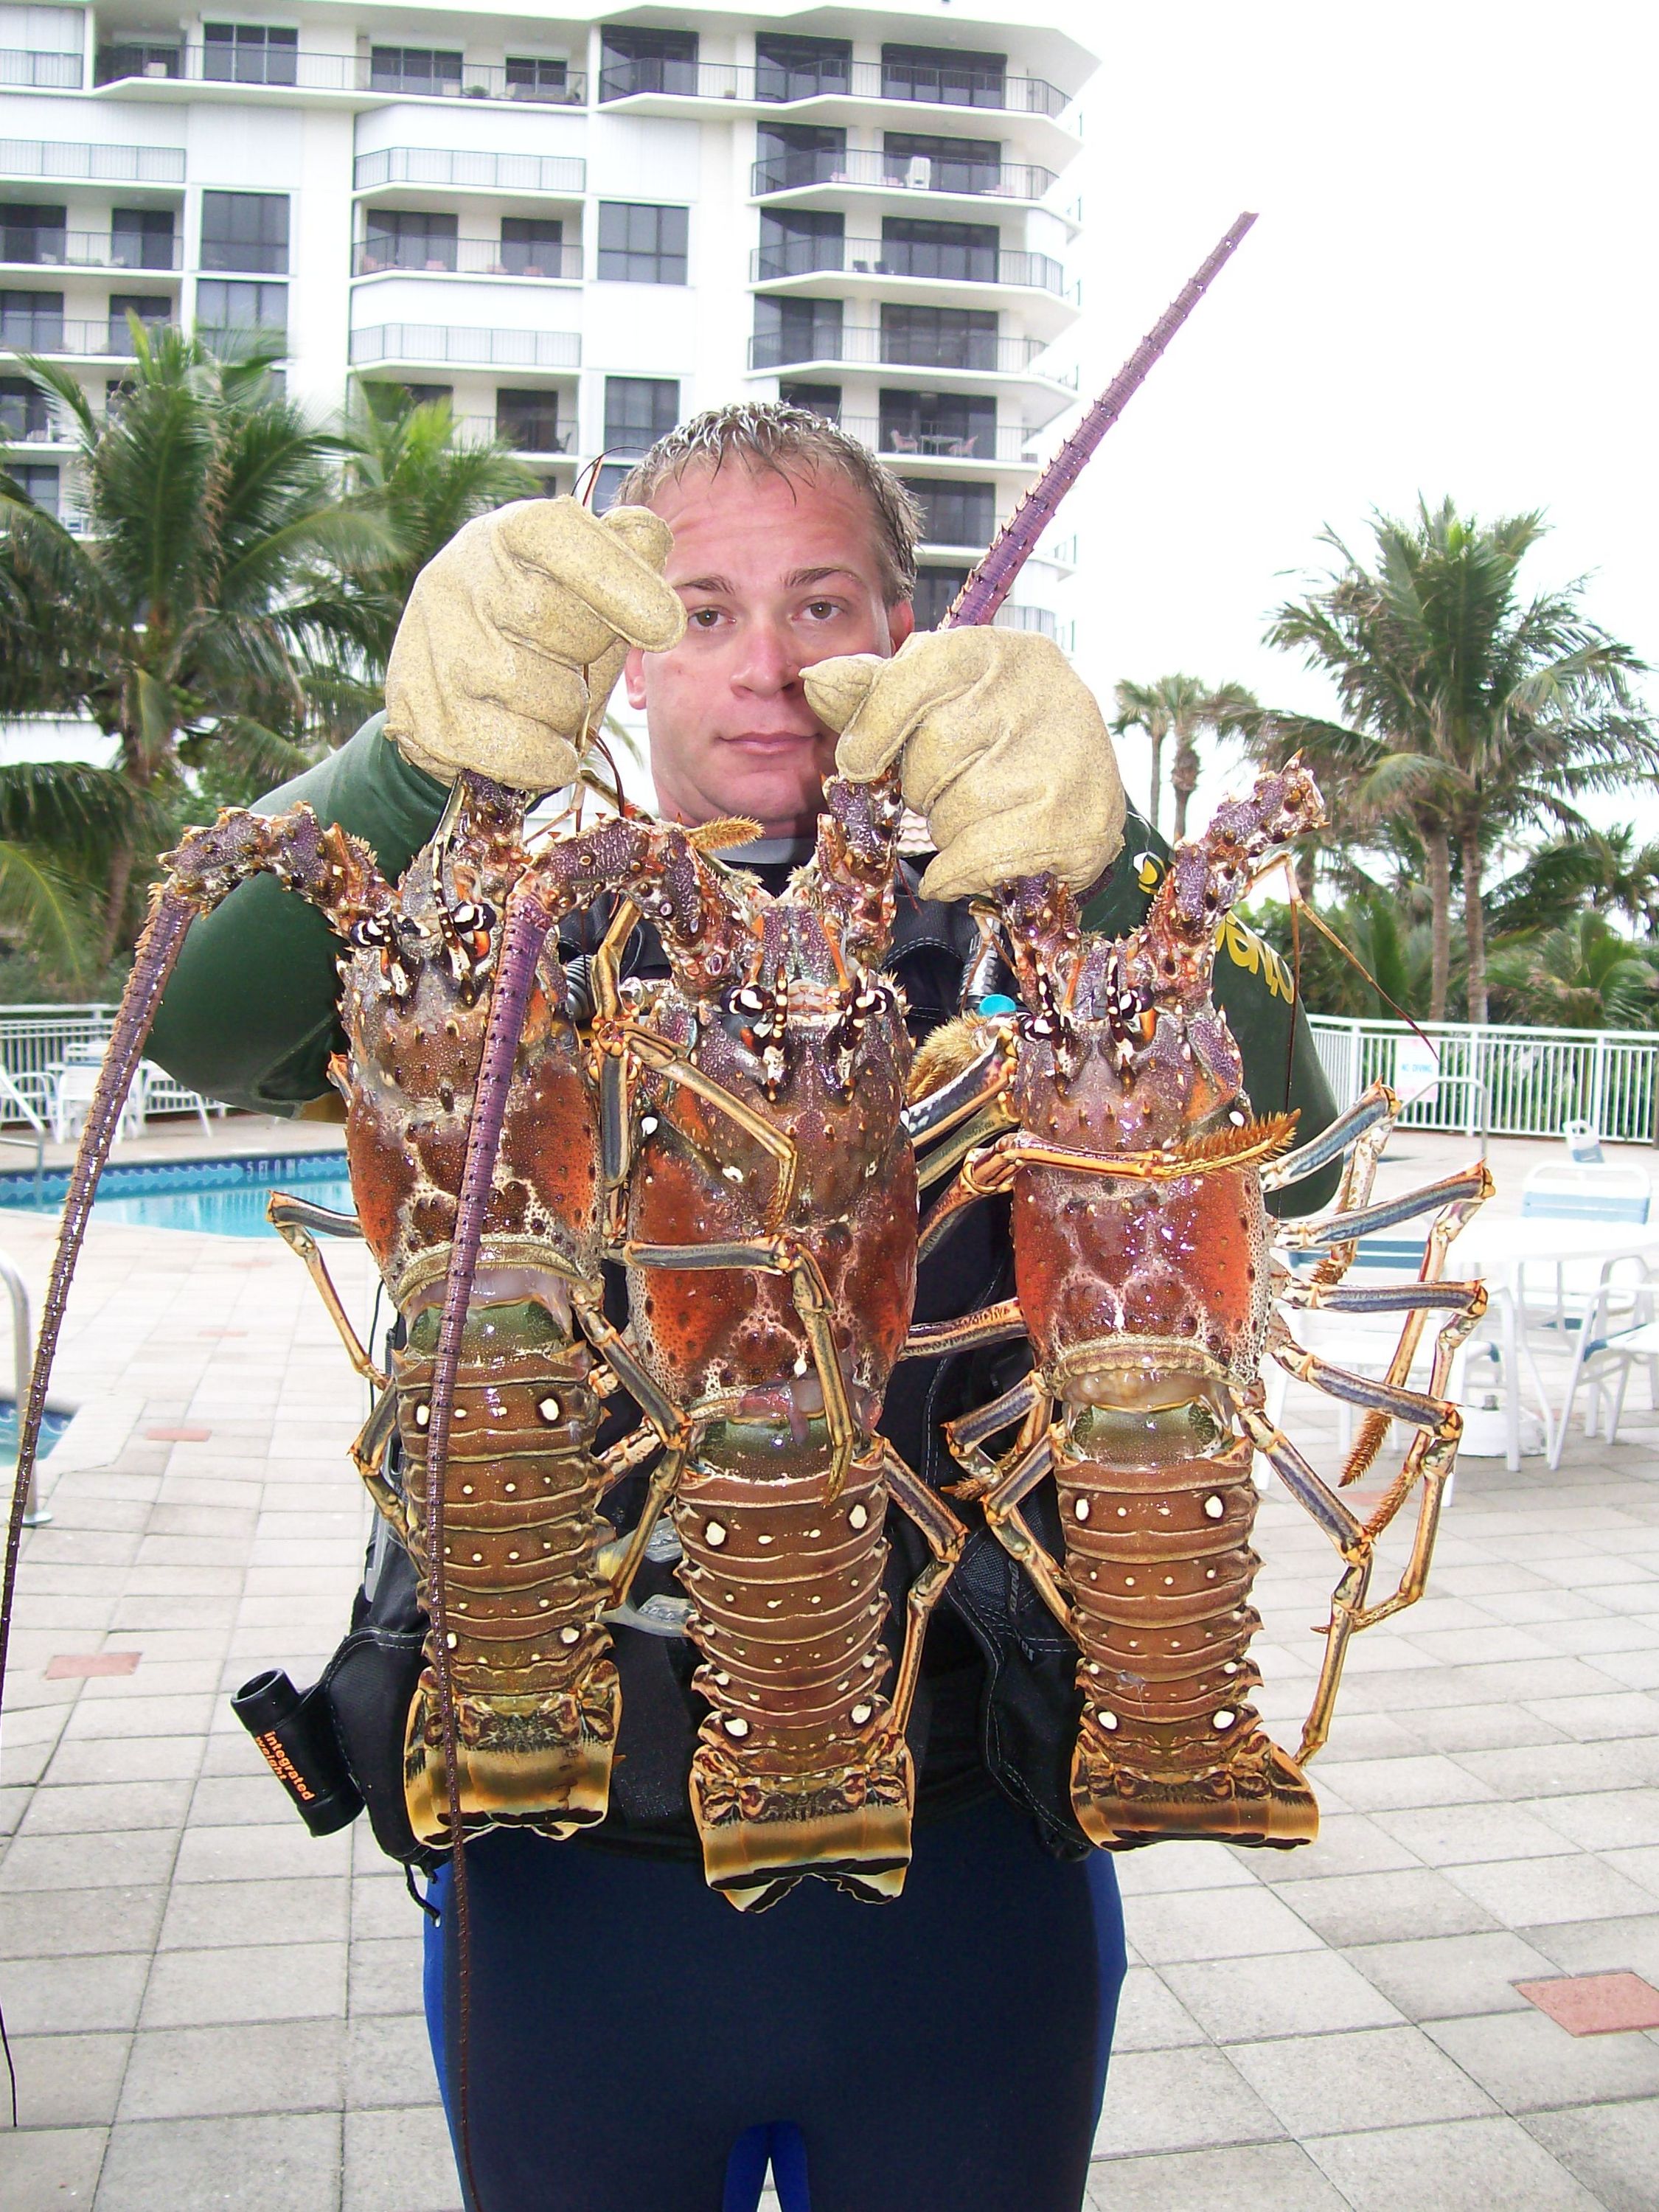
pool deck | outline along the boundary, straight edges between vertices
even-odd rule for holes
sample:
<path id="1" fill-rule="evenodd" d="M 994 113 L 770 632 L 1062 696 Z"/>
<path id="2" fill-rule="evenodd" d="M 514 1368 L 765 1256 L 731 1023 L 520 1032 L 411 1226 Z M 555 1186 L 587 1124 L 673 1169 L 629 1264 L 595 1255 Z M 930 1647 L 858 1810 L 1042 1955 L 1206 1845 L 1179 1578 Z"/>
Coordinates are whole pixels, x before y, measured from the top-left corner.
<path id="1" fill-rule="evenodd" d="M 419 2016 L 419 1916 L 362 1825 L 321 1843 L 308 1838 L 228 1709 L 224 1692 L 268 1664 L 308 1682 L 343 1630 L 371 1510 L 343 1456 L 365 1401 L 301 1266 L 277 1244 L 107 1224 L 94 1218 L 70 1311 L 57 1381 L 83 1412 L 44 1472 L 52 1522 L 26 1536 L 0 1787 L 0 1988 L 19 2068 L 21 2129 L 0 2132 L 0 2203 L 10 2212 L 82 2205 L 102 2212 L 453 2212 L 459 2203 Z M 1648 2028 L 1571 2036 L 1514 1985 L 1620 1972 L 1659 1980 L 1659 1414 L 1633 1406 L 1617 1445 L 1573 1438 L 1562 1473 L 1465 1461 L 1426 1601 L 1357 1644 L 1330 1745 L 1314 1771 L 1326 1818 L 1318 1844 L 1289 1856 L 1174 1844 L 1121 1859 L 1133 1964 L 1091 2183 L 1096 2212 L 1653 2212 L 1659 2201 L 1659 2034 Z M 1261 1516 L 1263 1710 L 1283 1737 L 1304 1711 L 1332 1555 L 1311 1524 L 1279 1493 Z M 198 1123 L 120 1148 L 120 1159 L 340 1143 L 337 1128 L 232 1121 L 205 1146 Z M 12 1211 L 0 1237 L 40 1299 L 56 1224 Z M 1458 1139 L 1411 1137 L 1386 1164 L 1388 1182 L 1425 1179 L 1468 1157 Z M 1325 1466 L 1335 1436 L 1325 1404 L 1293 1391 L 1285 1425 Z M 1527 1164 L 1559 1148 L 1493 1146 L 1505 1212 Z M 364 1254 L 330 1255 L 360 1322 L 371 1291 Z M 131 1673 L 68 1673 L 58 1664 L 134 1654 Z"/>

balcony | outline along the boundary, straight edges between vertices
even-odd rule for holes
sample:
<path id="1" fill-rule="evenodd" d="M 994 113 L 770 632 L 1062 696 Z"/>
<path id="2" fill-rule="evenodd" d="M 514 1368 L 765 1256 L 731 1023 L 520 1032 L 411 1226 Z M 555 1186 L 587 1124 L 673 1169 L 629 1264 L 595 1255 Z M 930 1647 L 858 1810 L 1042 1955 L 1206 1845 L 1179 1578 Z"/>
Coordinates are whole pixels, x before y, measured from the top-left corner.
<path id="1" fill-rule="evenodd" d="M 131 360 L 137 354 L 131 330 L 125 319 L 70 319 L 58 313 L 41 313 L 33 314 L 9 313 L 0 319 L 0 349 L 35 354 L 55 358 Z M 169 325 L 158 321 L 143 325 L 149 335 Z"/>
<path id="2" fill-rule="evenodd" d="M 356 329 L 351 332 L 349 356 L 353 367 L 398 366 L 473 366 L 571 374 L 580 366 L 580 340 L 578 334 L 517 329 L 476 328 L 399 323 Z"/>
<path id="3" fill-rule="evenodd" d="M 1040 202 L 1057 181 L 1055 173 L 1041 166 L 886 154 L 874 149 L 836 152 L 794 150 L 770 155 L 751 165 L 751 196 L 757 199 L 803 193 L 830 186 L 908 194 L 918 193 L 979 201 L 989 198 L 1028 204 Z"/>
<path id="4" fill-rule="evenodd" d="M 82 52 L 4 48 L 0 50 L 0 88 L 13 89 L 80 90 L 82 83 L 83 66 Z"/>
<path id="5" fill-rule="evenodd" d="M 387 238 L 356 244 L 353 250 L 353 275 L 361 277 L 392 273 L 460 275 L 568 283 L 580 282 L 583 270 L 580 245 L 534 245 L 500 239 L 465 238 L 419 243 Z"/>
<path id="6" fill-rule="evenodd" d="M 182 148 L 100 144 L 0 139 L 0 173 L 9 176 L 183 186 L 185 155 Z"/>
<path id="7" fill-rule="evenodd" d="M 148 79 L 223 88 L 236 97 L 254 88 L 322 96 L 349 96 L 360 103 L 391 99 L 454 99 L 580 107 L 587 101 L 586 73 L 568 70 L 559 83 L 522 64 L 462 63 L 455 74 L 386 66 L 367 55 L 319 52 L 279 46 L 188 46 L 132 42 L 100 47 L 94 72 L 96 85 Z"/>
<path id="8" fill-rule="evenodd" d="M 0 394 L 0 449 L 27 446 L 53 446 L 74 444 L 73 434 L 43 394 L 31 394 L 26 398 Z"/>
<path id="9" fill-rule="evenodd" d="M 181 268 L 181 241 L 137 234 L 115 234 L 44 229 L 30 232 L 14 227 L 0 230 L 0 264 L 12 267 L 127 270 L 164 273 Z"/>
<path id="10" fill-rule="evenodd" d="M 1055 118 L 1068 104 L 1066 94 L 1044 80 L 969 70 L 834 59 L 798 64 L 762 64 L 758 67 L 689 61 L 653 56 L 630 60 L 611 58 L 599 74 L 599 97 L 601 105 L 631 100 L 659 109 L 684 103 L 718 101 L 750 107 L 792 106 L 827 100 L 885 103 Z"/>
<path id="11" fill-rule="evenodd" d="M 799 335 L 787 331 L 755 335 L 750 341 L 750 370 L 757 373 L 831 363 L 950 372 L 956 376 L 1027 376 L 1045 349 L 1042 340 L 974 331 L 927 334 L 884 331 L 877 327 L 843 325 L 838 329 L 820 323 L 809 335 Z M 1075 371 L 1063 373 L 1046 369 L 1037 373 L 1044 381 L 1076 384 Z"/>
<path id="12" fill-rule="evenodd" d="M 888 462 L 908 467 L 924 464 L 948 464 L 955 467 L 1011 467 L 1029 472 L 1037 465 L 1028 450 L 1038 434 L 1018 424 L 1000 424 L 979 430 L 924 421 L 902 427 L 873 418 L 842 416 L 840 428 Z"/>
<path id="13" fill-rule="evenodd" d="M 586 191 L 586 163 L 580 157 L 478 152 L 464 149 L 399 147 L 356 155 L 354 168 L 354 190 L 362 194 L 396 186 L 489 192 L 503 195 L 538 194 L 568 199 L 580 198 Z"/>
<path id="14" fill-rule="evenodd" d="M 1066 292 L 1062 264 L 1042 254 L 921 241 L 887 241 L 872 239 L 795 238 L 764 243 L 750 255 L 750 283 L 764 284 L 811 274 L 835 273 L 868 277 L 888 277 L 1040 289 L 1063 297 Z"/>
<path id="15" fill-rule="evenodd" d="M 561 425 L 556 414 L 535 415 L 514 414 L 494 416 L 465 416 L 456 418 L 456 428 L 462 436 L 482 443 L 496 440 L 511 447 L 517 454 L 539 459 L 562 459 L 573 457 L 576 433 L 574 423 Z"/>

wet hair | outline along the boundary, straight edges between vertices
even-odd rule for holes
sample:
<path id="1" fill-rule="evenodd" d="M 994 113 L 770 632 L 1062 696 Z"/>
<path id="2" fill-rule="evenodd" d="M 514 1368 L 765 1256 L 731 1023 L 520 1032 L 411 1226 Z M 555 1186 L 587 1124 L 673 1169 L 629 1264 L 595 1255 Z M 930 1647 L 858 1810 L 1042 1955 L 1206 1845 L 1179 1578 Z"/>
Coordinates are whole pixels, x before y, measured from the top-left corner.
<path id="1" fill-rule="evenodd" d="M 714 473 L 733 459 L 756 474 L 770 471 L 793 483 L 822 471 L 837 471 L 865 497 L 873 521 L 881 589 L 888 605 L 912 599 L 916 579 L 915 547 L 922 533 L 923 510 L 907 488 L 860 442 L 818 414 L 783 402 L 749 402 L 706 410 L 659 439 L 631 469 L 618 489 L 617 501 L 647 506 L 665 481 L 678 482 L 691 468 L 706 466 Z"/>

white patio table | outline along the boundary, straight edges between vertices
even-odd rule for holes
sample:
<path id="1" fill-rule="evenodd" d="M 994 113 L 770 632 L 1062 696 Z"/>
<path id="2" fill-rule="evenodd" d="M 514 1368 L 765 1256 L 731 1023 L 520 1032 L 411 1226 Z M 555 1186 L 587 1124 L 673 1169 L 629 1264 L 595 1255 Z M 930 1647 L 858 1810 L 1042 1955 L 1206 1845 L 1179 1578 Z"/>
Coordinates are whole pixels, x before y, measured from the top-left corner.
<path id="1" fill-rule="evenodd" d="M 1533 1217 L 1476 1217 L 1449 1249 L 1446 1269 L 1448 1279 L 1485 1280 L 1499 1326 L 1504 1370 L 1506 1467 L 1518 1472 L 1521 1457 L 1521 1365 L 1524 1338 L 1523 1294 L 1528 1271 L 1553 1270 L 1558 1296 L 1590 1300 L 1601 1270 L 1609 1261 L 1632 1258 L 1659 1269 L 1659 1224 Z M 1528 1346 L 1525 1353 L 1537 1384 L 1548 1443 L 1554 1442 L 1556 1416 Z"/>

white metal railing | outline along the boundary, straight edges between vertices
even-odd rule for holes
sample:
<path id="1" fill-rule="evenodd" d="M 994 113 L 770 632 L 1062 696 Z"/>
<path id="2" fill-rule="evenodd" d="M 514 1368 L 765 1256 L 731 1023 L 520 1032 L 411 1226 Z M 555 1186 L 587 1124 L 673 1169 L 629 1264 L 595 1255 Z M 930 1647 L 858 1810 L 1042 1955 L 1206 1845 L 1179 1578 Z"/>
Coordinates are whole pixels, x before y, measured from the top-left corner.
<path id="1" fill-rule="evenodd" d="M 34 1004 L 0 1010 L 0 1127 L 22 1124 L 44 1135 L 43 1121 L 49 1121 L 55 1074 L 67 1062 L 95 1058 L 111 1036 L 116 1008 L 112 1004 L 58 1005 Z M 144 1062 L 143 1106 L 145 1115 L 202 1111 L 204 1103 L 200 1097 L 150 1062 Z"/>
<path id="2" fill-rule="evenodd" d="M 1659 1088 L 1659 1035 L 1644 1031 L 1576 1030 L 1522 1026 L 1424 1024 L 1421 1030 L 1439 1064 L 1437 1076 L 1418 1033 L 1405 1023 L 1357 1020 L 1315 1015 L 1310 1018 L 1316 1049 L 1340 1106 L 1350 1103 L 1370 1082 L 1386 1081 L 1409 1098 L 1401 1118 L 1407 1127 L 1472 1131 L 1480 1118 L 1491 1135 L 1555 1138 L 1571 1117 L 1588 1120 L 1603 1138 L 1616 1141 L 1656 1142 L 1656 1094 Z"/>

